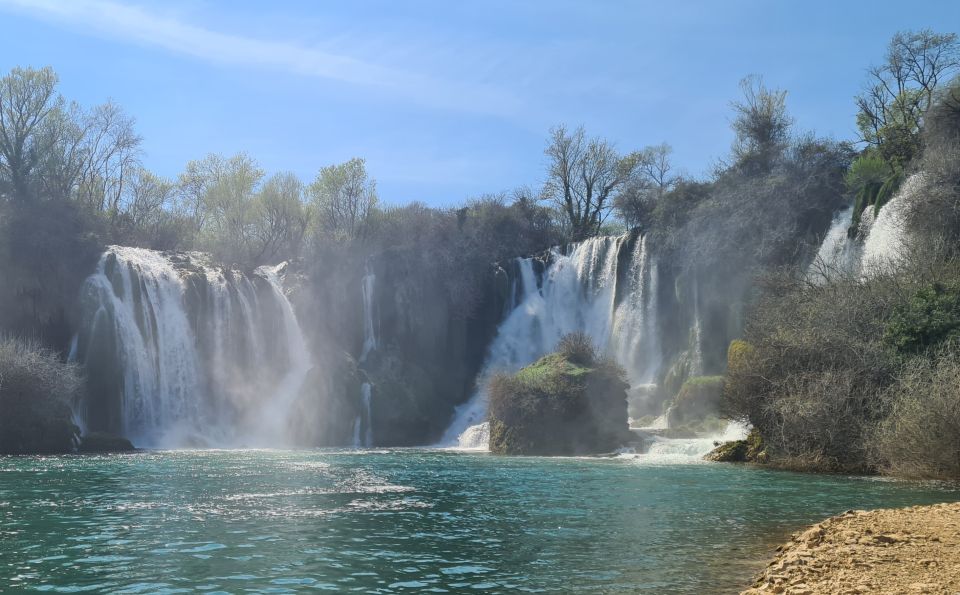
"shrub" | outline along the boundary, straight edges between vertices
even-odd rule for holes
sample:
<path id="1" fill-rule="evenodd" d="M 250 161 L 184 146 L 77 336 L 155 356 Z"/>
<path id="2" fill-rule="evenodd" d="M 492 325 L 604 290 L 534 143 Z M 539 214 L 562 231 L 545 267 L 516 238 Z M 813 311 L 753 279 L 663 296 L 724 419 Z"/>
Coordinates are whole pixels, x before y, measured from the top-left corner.
<path id="1" fill-rule="evenodd" d="M 889 416 L 878 424 L 871 437 L 872 460 L 884 471 L 904 476 L 960 479 L 960 350 L 955 342 L 931 357 L 914 358 L 887 392 L 892 407 Z"/>
<path id="2" fill-rule="evenodd" d="M 796 277 L 780 275 L 766 279 L 765 293 L 746 328 L 747 347 L 738 345 L 730 349 L 730 359 L 722 409 L 729 418 L 748 420 L 762 436 L 772 462 L 797 467 L 837 470 L 868 470 L 865 437 L 874 424 L 886 414 L 883 391 L 894 379 L 900 359 L 883 342 L 885 322 L 915 286 L 893 277 L 829 280 L 821 285 L 808 284 Z"/>
<path id="3" fill-rule="evenodd" d="M 558 344 L 557 351 L 568 361 L 582 365 L 590 365 L 594 363 L 597 358 L 597 351 L 589 335 L 585 332 L 577 331 L 568 334 L 561 338 Z"/>
<path id="4" fill-rule="evenodd" d="M 71 404 L 79 397 L 83 385 L 78 366 L 61 362 L 55 353 L 36 344 L 8 337 L 0 337 L 0 453 L 13 454 L 72 452 L 79 431 L 72 421 Z"/>
<path id="5" fill-rule="evenodd" d="M 956 286 L 936 282 L 923 287 L 914 294 L 910 300 L 895 309 L 884 331 L 884 341 L 896 351 L 907 354 L 917 354 L 944 341 L 960 338 L 960 290 Z"/>

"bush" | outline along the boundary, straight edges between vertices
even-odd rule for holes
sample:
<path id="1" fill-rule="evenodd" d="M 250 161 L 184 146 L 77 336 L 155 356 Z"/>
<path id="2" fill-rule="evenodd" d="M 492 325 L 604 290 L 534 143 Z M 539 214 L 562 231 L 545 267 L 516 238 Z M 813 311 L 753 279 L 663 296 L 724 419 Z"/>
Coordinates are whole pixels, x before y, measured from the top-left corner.
<path id="1" fill-rule="evenodd" d="M 77 365 L 62 363 L 55 353 L 36 344 L 7 337 L 0 337 L 0 454 L 58 453 L 74 451 L 79 429 L 73 424 L 71 406 L 81 394 L 83 384 Z"/>
<path id="2" fill-rule="evenodd" d="M 907 365 L 895 384 L 890 387 L 887 396 L 892 406 L 890 415 L 878 424 L 871 438 L 873 462 L 883 471 L 903 476 L 960 479 L 960 350 L 954 342 L 931 358 L 916 358 Z"/>
<path id="3" fill-rule="evenodd" d="M 895 309 L 884 331 L 884 341 L 898 352 L 906 354 L 916 354 L 947 340 L 960 339 L 960 289 L 955 285 L 936 282 L 923 287 L 915 293 L 909 301 Z"/>
<path id="4" fill-rule="evenodd" d="M 585 332 L 577 331 L 568 334 L 561 338 L 556 351 L 569 361 L 578 364 L 588 366 L 593 364 L 597 358 L 597 351 L 589 335 Z"/>
<path id="5" fill-rule="evenodd" d="M 862 470 L 869 469 L 865 438 L 874 424 L 886 414 L 883 392 L 894 379 L 900 360 L 882 341 L 887 319 L 915 288 L 911 281 L 888 277 L 830 280 L 821 285 L 808 284 L 798 277 L 779 275 L 766 279 L 766 291 L 747 326 L 746 339 L 750 346 L 732 346 L 722 409 L 728 417 L 748 420 L 763 438 L 772 462 L 796 468 Z"/>

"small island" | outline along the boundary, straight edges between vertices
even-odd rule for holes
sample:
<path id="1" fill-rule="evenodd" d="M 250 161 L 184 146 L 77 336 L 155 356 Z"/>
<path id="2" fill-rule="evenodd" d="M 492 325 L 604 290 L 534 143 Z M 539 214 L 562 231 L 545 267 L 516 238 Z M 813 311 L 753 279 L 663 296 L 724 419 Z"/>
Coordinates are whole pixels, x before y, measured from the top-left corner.
<path id="1" fill-rule="evenodd" d="M 547 355 L 513 375 L 499 374 L 492 378 L 489 385 L 490 407 L 490 451 L 497 454 L 530 455 L 580 455 L 610 452 L 630 440 L 627 415 L 626 391 L 628 387 L 623 369 L 613 361 L 599 355 L 589 336 L 582 333 L 572 333 L 561 339 L 556 352 Z"/>

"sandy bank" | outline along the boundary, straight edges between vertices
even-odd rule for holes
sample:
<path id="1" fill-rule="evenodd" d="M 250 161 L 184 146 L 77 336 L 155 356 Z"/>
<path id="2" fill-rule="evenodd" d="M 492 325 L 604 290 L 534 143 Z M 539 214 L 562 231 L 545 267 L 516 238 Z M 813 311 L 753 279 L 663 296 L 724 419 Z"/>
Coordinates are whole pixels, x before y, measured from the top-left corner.
<path id="1" fill-rule="evenodd" d="M 752 595 L 774 593 L 783 593 L 788 595 L 894 593 L 960 594 L 960 503 L 895 509 L 868 511 L 850 511 L 822 522 L 794 535 L 790 541 L 779 548 L 777 557 L 759 577 L 753 587 L 742 593 Z"/>

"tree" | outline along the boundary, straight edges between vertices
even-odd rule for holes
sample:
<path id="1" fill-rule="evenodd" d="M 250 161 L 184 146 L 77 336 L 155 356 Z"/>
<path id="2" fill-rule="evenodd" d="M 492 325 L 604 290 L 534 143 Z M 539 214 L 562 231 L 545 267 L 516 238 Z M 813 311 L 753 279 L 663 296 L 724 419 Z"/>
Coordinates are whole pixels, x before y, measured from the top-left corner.
<path id="1" fill-rule="evenodd" d="M 245 153 L 239 153 L 228 159 L 218 155 L 210 155 L 204 160 L 201 179 L 196 183 L 203 203 L 199 210 L 204 220 L 202 235 L 207 247 L 225 261 L 237 264 L 250 264 L 254 230 L 252 223 L 256 213 L 255 200 L 256 192 L 264 173 L 255 160 Z"/>
<path id="2" fill-rule="evenodd" d="M 304 185 L 293 173 L 277 173 L 266 181 L 257 198 L 253 228 L 253 236 L 256 245 L 253 250 L 255 262 L 269 262 L 298 256 L 309 221 L 308 212 L 304 204 Z"/>
<path id="3" fill-rule="evenodd" d="M 22 201 L 32 199 L 31 175 L 42 153 L 42 148 L 36 146 L 36 131 L 45 117 L 62 103 L 62 99 L 54 95 L 58 77 L 50 67 L 38 70 L 27 68 L 15 68 L 6 76 L 0 79 L 0 168 L 6 183 L 2 194 L 12 194 L 15 199 Z"/>
<path id="4" fill-rule="evenodd" d="M 669 144 L 663 143 L 659 145 L 647 147 L 640 151 L 637 169 L 635 174 L 614 201 L 614 207 L 619 218 L 630 228 L 644 228 L 649 224 L 658 201 L 676 184 L 677 178 L 671 175 L 672 167 L 670 160 L 672 149 Z"/>
<path id="5" fill-rule="evenodd" d="M 941 82 L 960 70 L 960 45 L 956 34 L 940 34 L 927 30 L 899 32 L 889 42 L 885 63 L 869 69 L 869 80 L 861 94 L 856 97 L 858 111 L 857 122 L 862 142 L 880 150 L 883 158 L 894 168 L 903 168 L 920 150 L 920 131 L 923 115 L 934 102 L 935 94 Z"/>
<path id="6" fill-rule="evenodd" d="M 368 176 L 365 166 L 365 159 L 354 158 L 344 163 L 323 167 L 308 189 L 316 216 L 315 221 L 319 228 L 339 239 L 355 239 L 362 233 L 371 212 L 378 202 L 375 181 Z"/>
<path id="7" fill-rule="evenodd" d="M 747 173 L 765 173 L 770 171 L 777 160 L 781 157 L 788 146 L 790 129 L 793 122 L 787 113 L 785 101 L 787 91 L 767 88 L 760 76 L 749 76 L 741 80 L 740 85 L 743 95 L 743 100 L 731 102 L 736 115 L 732 123 L 736 136 L 733 152 L 736 161 L 735 167 Z"/>
<path id="8" fill-rule="evenodd" d="M 571 240 L 579 241 L 596 233 L 612 209 L 614 200 L 634 175 L 640 161 L 640 155 L 636 152 L 621 157 L 608 141 L 598 138 L 587 138 L 582 126 L 570 133 L 561 125 L 550 130 L 550 139 L 545 151 L 549 160 L 548 177 L 543 193 L 544 198 L 555 203 L 564 214 L 570 226 Z"/>

